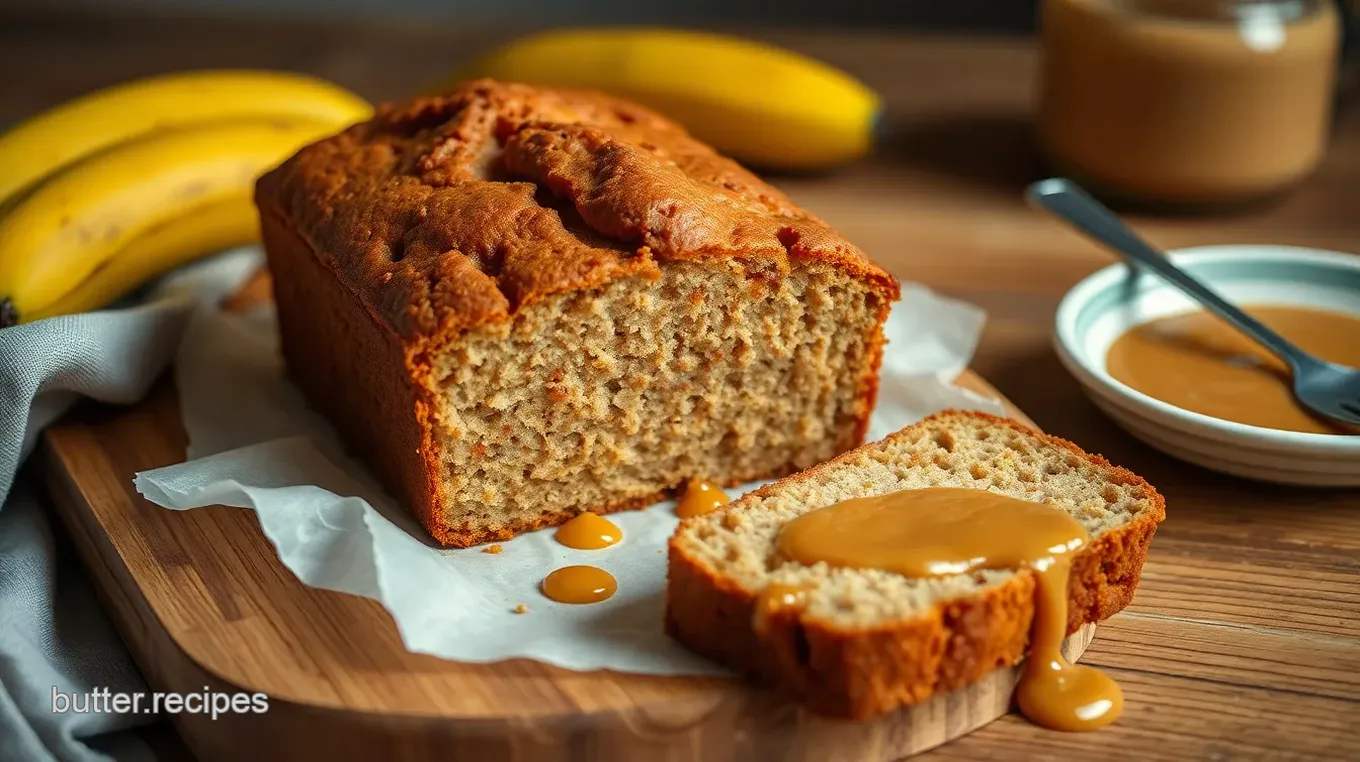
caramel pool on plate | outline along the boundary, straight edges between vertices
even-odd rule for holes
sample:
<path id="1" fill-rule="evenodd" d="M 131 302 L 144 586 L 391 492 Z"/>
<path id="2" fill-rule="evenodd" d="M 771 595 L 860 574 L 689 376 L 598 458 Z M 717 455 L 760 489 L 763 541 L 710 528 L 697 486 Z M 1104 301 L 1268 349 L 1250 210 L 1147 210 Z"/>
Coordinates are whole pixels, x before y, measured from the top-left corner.
<path id="1" fill-rule="evenodd" d="M 1116 380 L 1147 395 L 1180 408 L 1227 421 L 1278 430 L 1323 434 L 1352 434 L 1308 413 L 1293 399 L 1290 374 L 1283 362 L 1215 315 L 1201 310 L 1154 320 L 1127 331 L 1111 345 L 1106 358 L 1107 372 Z M 1360 367 L 1360 319 L 1347 314 L 1295 307 L 1256 306 L 1244 310 L 1304 350 L 1330 362 Z"/>
<path id="2" fill-rule="evenodd" d="M 781 529 L 777 544 L 783 555 L 808 567 L 822 562 L 830 566 L 884 570 L 915 578 L 965 574 L 983 569 L 1029 569 L 1036 576 L 1035 613 L 1029 657 L 1015 693 L 1020 710 L 1034 723 L 1057 730 L 1090 730 L 1112 723 L 1122 713 L 1123 699 L 1119 686 L 1105 674 L 1093 668 L 1068 662 L 1060 652 L 1067 628 L 1068 580 L 1074 554 L 1091 539 L 1083 526 L 1064 509 L 978 489 L 931 487 L 845 501 L 801 515 Z M 806 604 L 806 593 L 797 586 L 772 585 L 757 597 L 755 629 L 776 612 Z"/>

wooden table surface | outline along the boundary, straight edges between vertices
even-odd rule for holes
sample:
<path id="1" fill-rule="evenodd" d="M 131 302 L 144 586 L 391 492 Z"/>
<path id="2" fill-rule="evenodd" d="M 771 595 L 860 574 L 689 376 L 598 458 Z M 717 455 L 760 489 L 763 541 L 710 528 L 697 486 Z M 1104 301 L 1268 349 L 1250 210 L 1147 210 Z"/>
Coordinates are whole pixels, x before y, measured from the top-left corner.
<path id="1" fill-rule="evenodd" d="M 793 47 L 848 69 L 886 95 L 893 128 L 876 158 L 828 178 L 771 178 L 901 277 L 978 304 L 991 316 L 974 366 L 1042 426 L 1145 476 L 1167 496 L 1169 514 L 1152 547 L 1138 594 L 1128 609 L 1102 626 L 1084 661 L 1106 668 L 1125 688 L 1128 706 L 1123 721 L 1095 734 L 1060 734 L 1039 729 L 1012 715 L 924 757 L 931 759 L 1360 759 L 1360 546 L 1360 492 L 1292 490 L 1232 479 L 1172 460 L 1130 438 L 1100 414 L 1061 367 L 1051 348 L 1050 328 L 1057 301 L 1079 279 L 1112 261 L 1108 255 L 1022 206 L 1018 192 L 1043 171 L 1028 138 L 1037 50 L 1029 39 L 917 37 L 894 33 L 736 30 Z M 96 87 L 155 72 L 193 67 L 256 66 L 313 71 L 377 100 L 417 91 L 481 49 L 524 29 L 483 30 L 415 24 L 141 20 L 0 13 L 0 125 Z M 1154 242 L 1168 248 L 1214 243 L 1275 243 L 1360 251 L 1360 109 L 1342 108 L 1327 162 L 1304 186 L 1269 207 L 1226 217 L 1131 218 Z M 174 739 L 156 737 L 175 759 Z"/>

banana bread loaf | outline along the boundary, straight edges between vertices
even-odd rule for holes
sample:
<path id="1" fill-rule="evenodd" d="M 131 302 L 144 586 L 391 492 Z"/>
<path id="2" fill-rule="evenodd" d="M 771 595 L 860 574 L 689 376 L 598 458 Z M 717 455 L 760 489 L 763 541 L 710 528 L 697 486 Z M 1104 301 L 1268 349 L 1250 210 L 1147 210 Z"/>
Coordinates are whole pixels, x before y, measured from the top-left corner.
<path id="1" fill-rule="evenodd" d="M 932 416 L 897 433 L 745 495 L 716 512 L 682 521 L 670 542 L 666 626 L 669 634 L 694 651 L 782 688 L 819 714 L 863 720 L 972 683 L 995 669 L 1017 663 L 1026 653 L 1035 612 L 1033 572 L 997 569 L 933 578 L 911 578 L 885 570 L 804 566 L 781 556 L 776 545 L 780 528 L 800 515 L 844 500 L 936 486 L 984 489 L 1024 500 L 1049 503 L 1073 516 L 1093 538 L 1074 556 L 1068 582 L 1067 634 L 1120 612 L 1134 596 L 1151 540 L 1165 516 L 1165 500 L 1147 481 L 1061 439 L 1039 434 L 1010 421 L 983 414 L 951 411 Z M 792 585 L 808 588 L 805 608 L 778 612 L 760 633 L 753 624 L 757 595 L 768 585 Z"/>
<path id="2" fill-rule="evenodd" d="M 381 107 L 373 119 L 305 148 L 259 181 L 256 196 L 274 288 L 283 355 L 289 375 L 348 445 L 442 545 L 464 547 L 563 522 L 581 511 L 605 512 L 646 506 L 695 476 L 726 485 L 782 475 L 825 460 L 862 442 L 875 399 L 885 320 L 899 283 L 852 245 L 782 194 L 656 114 L 617 98 L 482 80 L 441 95 Z"/>

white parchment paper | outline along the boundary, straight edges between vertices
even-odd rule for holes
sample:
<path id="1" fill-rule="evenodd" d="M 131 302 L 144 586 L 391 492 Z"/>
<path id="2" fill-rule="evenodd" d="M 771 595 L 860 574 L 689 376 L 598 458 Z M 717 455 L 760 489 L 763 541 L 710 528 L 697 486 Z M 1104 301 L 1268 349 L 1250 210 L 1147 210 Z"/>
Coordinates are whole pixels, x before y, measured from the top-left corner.
<path id="1" fill-rule="evenodd" d="M 602 551 L 576 551 L 557 544 L 550 528 L 501 543 L 502 554 L 438 548 L 357 462 L 347 458 L 327 424 L 308 409 L 299 392 L 286 381 L 278 354 L 272 306 L 244 315 L 221 313 L 212 301 L 201 306 L 187 330 L 174 367 L 189 442 L 185 463 L 136 474 L 136 488 L 155 505 L 181 510 L 221 504 L 254 510 L 282 562 L 306 585 L 377 599 L 391 614 L 407 649 L 467 663 L 529 658 L 576 670 L 604 669 L 651 674 L 720 674 L 725 670 L 687 652 L 664 635 L 665 543 L 677 523 L 671 502 L 610 516 L 625 534 L 622 543 Z M 1001 404 L 948 383 L 968 364 L 985 318 L 980 310 L 906 283 L 887 325 L 888 340 L 878 403 L 868 436 L 877 439 L 950 406 L 1003 414 Z M 603 603 L 576 606 L 552 602 L 539 593 L 539 582 L 555 568 L 585 563 L 607 569 L 619 580 L 618 594 Z M 764 482 L 728 490 L 733 497 Z M 522 602 L 528 613 L 513 613 Z"/>

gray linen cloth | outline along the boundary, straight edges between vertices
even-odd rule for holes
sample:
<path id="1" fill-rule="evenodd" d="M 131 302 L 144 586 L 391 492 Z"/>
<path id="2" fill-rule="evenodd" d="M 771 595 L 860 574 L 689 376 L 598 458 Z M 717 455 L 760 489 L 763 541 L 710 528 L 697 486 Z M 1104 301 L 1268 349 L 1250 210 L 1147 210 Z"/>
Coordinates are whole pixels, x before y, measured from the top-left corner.
<path id="1" fill-rule="evenodd" d="M 71 547 L 56 543 L 52 524 L 57 520 L 35 475 L 24 465 L 36 445 L 40 431 L 82 397 L 119 405 L 138 402 L 174 356 L 183 329 L 197 306 L 214 302 L 237 285 L 259 260 L 254 248 L 226 253 L 172 275 L 151 292 L 144 303 L 126 308 L 49 319 L 0 330 L 0 762 L 96 762 L 153 759 L 149 749 L 129 730 L 161 719 L 152 714 L 54 713 L 54 691 L 77 696 L 101 687 L 113 692 L 137 693 L 149 690 L 129 654 L 97 600 L 90 580 Z"/>

